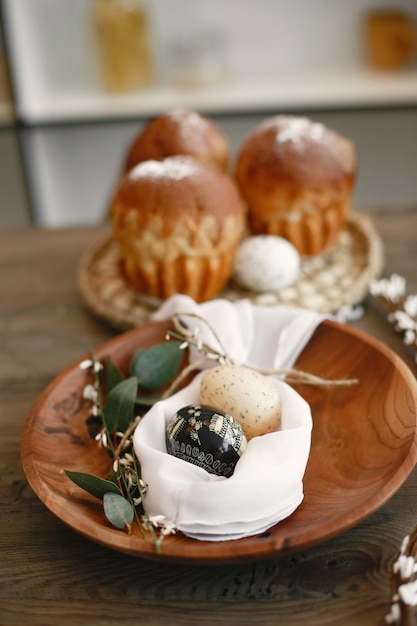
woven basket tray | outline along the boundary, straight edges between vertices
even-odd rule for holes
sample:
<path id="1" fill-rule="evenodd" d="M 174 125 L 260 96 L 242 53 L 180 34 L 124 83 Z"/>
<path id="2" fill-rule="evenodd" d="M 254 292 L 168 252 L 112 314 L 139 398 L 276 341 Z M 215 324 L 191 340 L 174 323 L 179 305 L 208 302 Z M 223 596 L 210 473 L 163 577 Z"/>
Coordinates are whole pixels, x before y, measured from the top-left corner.
<path id="1" fill-rule="evenodd" d="M 356 305 L 367 295 L 370 281 L 379 276 L 383 266 L 384 255 L 382 243 L 369 218 L 362 214 L 352 213 L 345 228 L 340 234 L 336 247 L 328 253 L 311 257 L 302 258 L 300 271 L 297 281 L 292 285 L 275 292 L 255 293 L 241 288 L 231 281 L 219 295 L 232 301 L 243 298 L 248 298 L 254 303 L 262 305 L 274 305 L 281 304 L 297 306 L 316 310 L 323 313 L 336 313 L 343 305 Z M 110 234 L 89 248 L 82 257 L 79 268 L 78 281 L 81 292 L 87 306 L 94 314 L 108 322 L 117 329 L 124 330 L 149 323 L 152 312 L 160 305 L 159 301 L 137 293 L 127 285 L 119 270 L 118 257 L 118 244 Z"/>

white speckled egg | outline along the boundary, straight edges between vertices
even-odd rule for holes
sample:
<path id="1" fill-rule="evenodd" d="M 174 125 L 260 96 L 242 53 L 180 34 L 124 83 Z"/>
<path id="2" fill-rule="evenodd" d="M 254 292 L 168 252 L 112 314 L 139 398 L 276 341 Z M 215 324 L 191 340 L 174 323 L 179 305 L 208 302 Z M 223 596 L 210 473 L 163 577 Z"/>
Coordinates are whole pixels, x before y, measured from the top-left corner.
<path id="1" fill-rule="evenodd" d="M 281 420 L 281 398 L 276 386 L 271 380 L 257 372 L 246 367 L 238 365 L 216 367 L 208 370 L 201 379 L 200 390 L 201 402 L 233 415 L 236 421 L 239 422 L 248 440 L 256 436 L 273 432 L 279 429 Z"/>
<path id="2" fill-rule="evenodd" d="M 300 255 L 294 246 L 284 238 L 272 235 L 258 235 L 243 239 L 236 252 L 232 272 L 233 279 L 242 286 L 253 291 L 276 291 L 295 282 L 300 270 Z"/>

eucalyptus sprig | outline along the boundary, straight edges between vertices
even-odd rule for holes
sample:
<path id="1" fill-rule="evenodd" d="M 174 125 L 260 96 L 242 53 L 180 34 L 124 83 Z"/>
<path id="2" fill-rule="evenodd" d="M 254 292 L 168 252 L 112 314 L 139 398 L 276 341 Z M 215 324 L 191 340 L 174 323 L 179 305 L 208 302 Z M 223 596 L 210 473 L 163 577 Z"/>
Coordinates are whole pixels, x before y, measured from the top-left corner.
<path id="1" fill-rule="evenodd" d="M 132 524 L 135 520 L 144 538 L 148 531 L 158 553 L 164 536 L 176 532 L 173 523 L 160 516 L 150 516 L 147 509 L 145 496 L 147 487 L 141 477 L 141 468 L 133 447 L 133 433 L 143 415 L 153 403 L 162 398 L 163 393 L 158 390 L 166 385 L 177 376 L 184 354 L 179 341 L 160 343 L 146 349 L 139 349 L 134 353 L 130 363 L 127 378 L 108 357 L 103 364 L 94 355 L 80 363 L 80 368 L 91 372 L 92 382 L 87 383 L 83 390 L 83 397 L 91 403 L 88 421 L 97 424 L 97 431 L 94 436 L 99 446 L 105 448 L 111 457 L 112 463 L 108 477 L 104 478 L 81 472 L 66 471 L 66 475 L 77 485 L 95 497 L 103 501 L 104 513 L 109 522 L 117 528 L 132 533 Z"/>
<path id="2" fill-rule="evenodd" d="M 83 397 L 91 403 L 89 422 L 98 425 L 94 436 L 99 446 L 107 450 L 112 460 L 108 478 L 104 478 L 81 472 L 66 471 L 67 476 L 81 488 L 103 501 L 104 513 L 109 522 L 117 528 L 132 533 L 132 524 L 135 520 L 144 538 L 149 532 L 158 553 L 164 536 L 175 533 L 175 524 L 161 515 L 149 515 L 146 504 L 146 492 L 148 487 L 142 479 L 140 463 L 135 454 L 133 443 L 133 434 L 144 413 L 156 402 L 171 395 L 192 372 L 198 369 L 209 359 L 225 365 L 229 361 L 219 339 L 210 328 L 219 345 L 219 351 L 214 350 L 198 337 L 198 327 L 191 331 L 180 322 L 181 315 L 175 315 L 173 319 L 175 330 L 166 334 L 166 341 L 145 349 L 135 351 L 129 365 L 128 377 L 125 377 L 109 357 L 102 364 L 92 352 L 90 358 L 80 363 L 80 368 L 92 372 L 92 381 L 83 388 Z M 187 347 L 195 347 L 203 356 L 180 369 Z"/>

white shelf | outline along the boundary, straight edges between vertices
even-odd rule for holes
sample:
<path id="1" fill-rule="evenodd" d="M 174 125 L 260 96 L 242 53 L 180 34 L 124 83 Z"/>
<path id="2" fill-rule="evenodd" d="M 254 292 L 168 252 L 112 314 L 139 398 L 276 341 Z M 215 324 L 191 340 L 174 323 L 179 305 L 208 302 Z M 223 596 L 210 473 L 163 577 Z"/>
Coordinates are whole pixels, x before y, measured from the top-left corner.
<path id="1" fill-rule="evenodd" d="M 178 90 L 168 87 L 157 87 L 125 95 L 108 95 L 99 90 L 50 92 L 22 99 L 18 105 L 19 116 L 26 124 L 53 123 L 76 121 L 146 117 L 177 107 L 187 107 L 210 113 L 233 113 L 269 110 L 302 109 L 375 107 L 417 105 L 417 69 L 395 73 L 379 73 L 363 69 L 352 69 L 336 73 L 322 72 L 288 76 L 271 76 L 243 82 L 231 79 L 223 84 L 192 90 Z"/>
<path id="2" fill-rule="evenodd" d="M 151 116 L 176 107 L 194 108 L 207 113 L 245 113 L 256 111 L 375 107 L 417 105 L 417 58 L 408 70 L 389 73 L 378 73 L 367 69 L 363 49 L 362 19 L 366 11 L 389 4 L 390 0 L 358 0 L 329 4 L 328 0 L 293 0 L 291 6 L 284 0 L 228 0 L 228 10 L 224 12 L 224 0 L 176 0 L 152 0 L 151 18 L 158 83 L 154 88 L 124 95 L 111 95 L 100 89 L 91 25 L 91 0 L 3 0 L 5 24 L 16 98 L 16 110 L 19 118 L 28 125 L 96 120 L 112 120 Z M 203 25 L 223 35 L 227 42 L 229 78 L 220 84 L 187 91 L 172 88 L 162 80 L 169 60 L 167 44 L 173 37 L 182 38 L 190 31 L 201 34 Z M 401 6 L 417 19 L 415 0 L 401 0 Z M 189 23 L 184 31 L 183 11 L 188 11 Z"/>

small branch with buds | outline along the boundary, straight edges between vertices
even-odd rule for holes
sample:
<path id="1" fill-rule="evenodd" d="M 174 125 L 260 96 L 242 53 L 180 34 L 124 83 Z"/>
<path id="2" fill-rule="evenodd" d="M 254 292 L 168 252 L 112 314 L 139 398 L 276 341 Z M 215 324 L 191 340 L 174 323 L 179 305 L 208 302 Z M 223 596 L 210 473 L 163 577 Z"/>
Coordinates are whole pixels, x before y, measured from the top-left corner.
<path id="1" fill-rule="evenodd" d="M 417 622 L 417 563 L 416 559 L 417 551 L 417 527 L 411 534 L 404 537 L 402 544 L 392 567 L 392 603 L 389 612 L 385 618 L 386 623 L 396 626 L 416 626 Z"/>
<path id="2" fill-rule="evenodd" d="M 402 336 L 403 343 L 412 351 L 415 360 L 417 363 L 417 295 L 411 295 L 406 293 L 406 282 L 404 278 L 394 273 L 388 278 L 373 281 L 370 285 L 370 292 L 376 301 L 385 312 L 388 320 L 396 332 Z"/>

